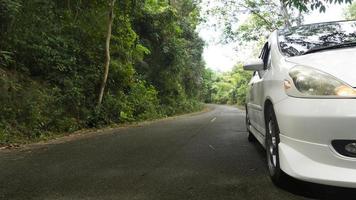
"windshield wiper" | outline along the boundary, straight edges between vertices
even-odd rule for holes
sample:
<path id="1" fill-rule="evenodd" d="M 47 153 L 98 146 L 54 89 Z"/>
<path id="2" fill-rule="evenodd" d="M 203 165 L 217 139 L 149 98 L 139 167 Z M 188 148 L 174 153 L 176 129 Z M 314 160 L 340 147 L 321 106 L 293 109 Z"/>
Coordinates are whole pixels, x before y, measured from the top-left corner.
<path id="1" fill-rule="evenodd" d="M 344 43 L 333 45 L 320 47 L 312 48 L 301 54 L 302 55 L 304 55 L 320 51 L 332 49 L 343 48 L 351 47 L 356 46 L 356 42 L 347 42 L 349 43 Z"/>

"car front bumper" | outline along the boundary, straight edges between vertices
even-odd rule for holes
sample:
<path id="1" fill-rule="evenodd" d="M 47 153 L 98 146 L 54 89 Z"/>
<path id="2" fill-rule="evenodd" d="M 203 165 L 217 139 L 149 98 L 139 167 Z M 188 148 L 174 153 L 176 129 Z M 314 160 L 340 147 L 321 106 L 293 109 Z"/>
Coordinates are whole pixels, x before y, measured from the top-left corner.
<path id="1" fill-rule="evenodd" d="M 288 174 L 295 178 L 311 182 L 330 185 L 356 188 L 356 158 L 347 157 L 340 154 L 331 146 L 331 141 L 336 140 L 356 140 L 356 99 L 312 99 L 292 98 L 290 97 L 274 105 L 276 115 L 280 130 L 280 142 L 279 146 L 280 162 L 281 169 Z"/>

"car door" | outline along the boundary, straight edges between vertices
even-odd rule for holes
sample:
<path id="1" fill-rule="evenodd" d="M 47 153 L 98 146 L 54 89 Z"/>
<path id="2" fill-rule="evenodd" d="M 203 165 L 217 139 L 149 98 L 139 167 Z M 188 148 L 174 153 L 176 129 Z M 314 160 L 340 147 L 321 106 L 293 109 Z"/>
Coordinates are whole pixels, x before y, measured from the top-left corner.
<path id="1" fill-rule="evenodd" d="M 247 106 L 250 123 L 253 127 L 256 127 L 256 121 L 257 119 L 255 106 L 256 98 L 256 94 L 255 83 L 260 79 L 257 71 L 255 71 L 249 83 L 249 89 L 247 95 Z"/>
<path id="2" fill-rule="evenodd" d="M 268 66 L 270 62 L 270 49 L 268 43 L 266 43 L 263 48 L 259 57 L 263 60 L 264 64 L 265 65 L 264 70 L 254 72 L 254 75 L 250 82 L 250 95 L 248 103 L 248 108 L 250 120 L 251 125 L 263 135 L 264 133 L 264 120 L 263 109 L 264 99 L 263 82 L 265 74 L 268 72 Z"/>

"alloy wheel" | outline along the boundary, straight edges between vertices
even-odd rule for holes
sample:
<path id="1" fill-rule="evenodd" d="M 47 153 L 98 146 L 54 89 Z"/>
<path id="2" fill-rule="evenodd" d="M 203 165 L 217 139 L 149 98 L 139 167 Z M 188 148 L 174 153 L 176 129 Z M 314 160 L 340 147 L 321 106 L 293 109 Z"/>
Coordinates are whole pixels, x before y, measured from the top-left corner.
<path id="1" fill-rule="evenodd" d="M 267 157 L 268 167 L 269 171 L 272 176 L 276 173 L 277 162 L 278 150 L 277 138 L 276 127 L 275 128 L 276 125 L 272 117 L 270 117 L 270 118 L 268 121 L 268 127 L 266 137 L 266 147 Z"/>

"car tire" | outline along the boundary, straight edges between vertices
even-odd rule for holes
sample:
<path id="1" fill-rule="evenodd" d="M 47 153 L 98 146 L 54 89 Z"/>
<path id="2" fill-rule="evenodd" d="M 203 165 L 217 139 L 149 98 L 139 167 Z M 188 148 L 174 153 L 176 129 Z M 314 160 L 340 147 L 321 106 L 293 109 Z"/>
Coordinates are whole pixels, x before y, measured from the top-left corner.
<path id="1" fill-rule="evenodd" d="M 249 121 L 247 106 L 246 107 L 246 115 L 245 119 L 246 127 L 248 135 L 248 141 L 251 142 L 255 142 L 256 140 L 255 136 L 253 135 L 249 129 L 250 123 L 250 119 Z"/>
<path id="2" fill-rule="evenodd" d="M 248 134 L 248 141 L 252 143 L 254 143 L 256 140 L 255 136 L 249 131 Z"/>
<path id="3" fill-rule="evenodd" d="M 265 142 L 266 146 L 267 164 L 268 170 L 271 178 L 274 183 L 279 186 L 282 186 L 285 182 L 287 175 L 280 169 L 279 154 L 278 145 L 280 141 L 279 133 L 280 133 L 279 129 L 278 124 L 274 110 L 272 106 L 269 106 L 266 111 L 266 138 L 265 136 L 266 141 Z"/>

